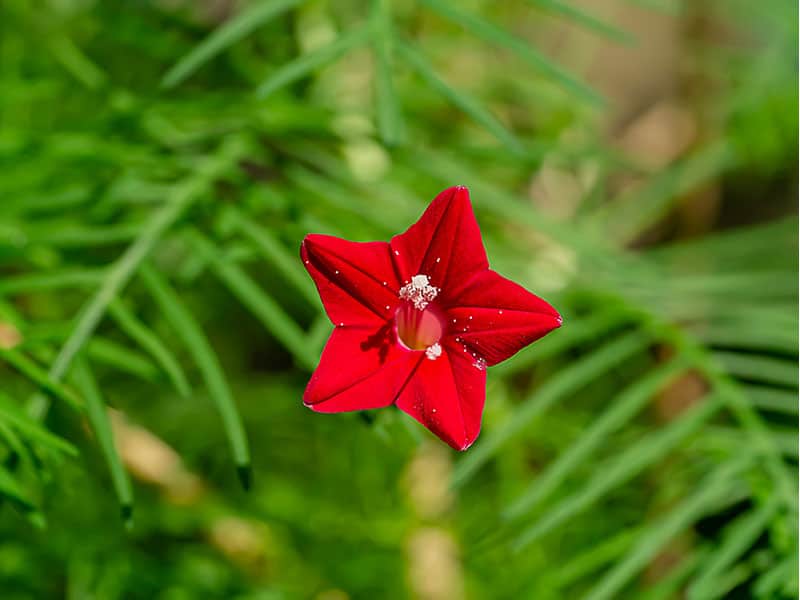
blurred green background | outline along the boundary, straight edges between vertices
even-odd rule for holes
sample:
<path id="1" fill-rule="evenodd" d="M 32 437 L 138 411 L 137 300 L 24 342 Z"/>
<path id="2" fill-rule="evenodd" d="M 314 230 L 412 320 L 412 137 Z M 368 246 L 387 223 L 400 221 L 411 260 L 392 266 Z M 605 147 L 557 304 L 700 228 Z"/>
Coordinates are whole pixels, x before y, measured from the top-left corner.
<path id="1" fill-rule="evenodd" d="M 128 0 L 3 0 L 0 11 L 0 595 L 4 600 L 36 598 L 443 599 L 797 598 L 797 288 L 797 3 L 786 0 L 507 0 L 327 0 Z M 468 185 L 493 267 L 549 300 L 565 317 L 565 326 L 489 373 L 483 432 L 470 451 L 458 455 L 393 408 L 370 414 L 317 415 L 302 406 L 301 394 L 331 328 L 296 253 L 306 232 L 385 240 L 409 226 L 441 188 Z"/>

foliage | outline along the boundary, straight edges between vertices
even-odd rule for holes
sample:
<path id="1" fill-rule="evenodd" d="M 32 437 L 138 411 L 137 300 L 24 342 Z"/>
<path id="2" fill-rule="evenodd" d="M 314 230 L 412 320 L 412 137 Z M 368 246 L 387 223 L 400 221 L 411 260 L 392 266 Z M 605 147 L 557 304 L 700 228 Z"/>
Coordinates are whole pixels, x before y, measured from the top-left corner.
<path id="1" fill-rule="evenodd" d="M 784 58 L 797 49 L 796 7 L 784 2 L 622 3 L 646 18 L 683 22 L 693 87 L 684 94 L 702 126 L 690 145 L 661 166 L 619 148 L 602 121 L 614 103 L 536 43 L 567 27 L 581 29 L 584 49 L 601 43 L 641 44 L 634 34 L 565 0 L 482 2 L 375 0 L 366 11 L 359 2 L 283 0 L 245 3 L 221 20 L 212 3 L 7 2 L 0 6 L 0 421 L 0 584 L 4 597 L 278 598 L 399 597 L 422 593 L 413 567 L 418 549 L 433 548 L 436 576 L 474 598 L 638 598 L 791 597 L 797 595 L 797 221 L 792 217 L 797 158 L 796 65 Z M 442 454 L 421 429 L 389 410 L 372 417 L 315 415 L 300 406 L 301 392 L 330 328 L 296 254 L 305 232 L 337 233 L 352 239 L 386 239 L 416 219 L 433 194 L 453 183 L 469 185 L 493 266 L 544 296 L 566 316 L 564 328 L 490 372 L 484 433 L 466 455 Z M 567 217 L 526 193 L 531 173 L 568 172 L 581 186 L 579 202 Z M 710 186 L 721 193 L 720 218 L 690 236 L 680 217 L 700 208 Z M 438 497 L 444 508 L 425 510 L 419 489 Z M 711 23 L 712 34 L 690 31 L 698 23 Z"/>

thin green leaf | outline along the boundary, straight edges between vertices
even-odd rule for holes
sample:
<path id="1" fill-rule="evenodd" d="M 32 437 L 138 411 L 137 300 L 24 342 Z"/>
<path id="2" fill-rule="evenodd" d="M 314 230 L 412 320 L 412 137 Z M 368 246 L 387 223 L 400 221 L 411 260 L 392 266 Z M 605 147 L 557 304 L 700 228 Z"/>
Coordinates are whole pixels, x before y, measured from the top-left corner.
<path id="1" fill-rule="evenodd" d="M 612 203 L 605 205 L 587 218 L 592 222 L 596 223 L 606 234 L 622 243 L 630 242 L 665 216 L 674 205 L 689 191 L 732 166 L 736 157 L 730 144 L 725 140 L 720 140 L 700 149 L 690 156 L 667 168 L 648 181 L 646 187 L 627 193 Z"/>
<path id="2" fill-rule="evenodd" d="M 265 98 L 282 87 L 309 75 L 312 71 L 329 63 L 342 56 L 356 47 L 369 41 L 370 30 L 366 27 L 360 27 L 344 33 L 328 44 L 301 56 L 277 69 L 274 73 L 258 86 L 255 94 L 260 98 Z"/>
<path id="3" fill-rule="evenodd" d="M 634 36 L 630 33 L 601 20 L 594 16 L 570 4 L 565 3 L 558 0 L 529 0 L 530 3 L 538 6 L 552 13 L 566 18 L 576 24 L 610 39 L 625 44 L 632 44 L 635 40 Z"/>
<path id="4" fill-rule="evenodd" d="M 559 500 L 556 505 L 523 530 L 517 539 L 520 547 L 527 545 L 574 517 L 605 495 L 627 482 L 646 468 L 662 458 L 688 436 L 695 431 L 716 413 L 723 404 L 719 397 L 712 397 L 705 400 L 673 422 L 663 430 L 653 434 L 647 435 L 614 457 L 611 463 L 596 474 L 576 492 Z M 525 514 L 532 506 L 546 494 L 547 489 L 536 496 L 531 492 L 524 494 L 506 511 L 505 516 L 510 519 L 518 518 Z M 530 490 L 538 490 L 540 478 L 534 481 Z M 587 435 L 594 434 L 591 429 Z"/>
<path id="5" fill-rule="evenodd" d="M 14 349 L 6 349 L 0 348 L 0 358 L 6 362 L 28 379 L 47 393 L 65 402 L 78 411 L 82 411 L 82 400 L 71 390 L 52 378 L 45 370 L 25 355 Z"/>
<path id="6" fill-rule="evenodd" d="M 492 134 L 512 151 L 518 153 L 523 153 L 524 149 L 514 134 L 510 131 L 474 98 L 466 93 L 454 89 L 439 76 L 425 57 L 407 44 L 397 41 L 396 48 L 400 55 L 420 76 L 427 84 Z"/>
<path id="7" fill-rule="evenodd" d="M 35 510 L 36 506 L 33 500 L 22 488 L 9 470 L 0 463 L 0 495 L 2 495 L 19 505 L 26 511 Z"/>
<path id="8" fill-rule="evenodd" d="M 600 338 L 620 327 L 632 317 L 624 311 L 612 311 L 610 312 L 599 312 L 582 319 L 567 319 L 568 326 L 555 331 L 534 345 L 530 346 L 517 354 L 509 360 L 501 363 L 492 369 L 495 374 L 506 376 L 525 371 L 531 368 L 534 364 L 559 355 L 579 346 L 587 344 Z"/>
<path id="9" fill-rule="evenodd" d="M 269 296 L 237 265 L 224 259 L 221 252 L 206 238 L 196 231 L 192 231 L 189 238 L 197 253 L 206 259 L 215 273 L 228 287 L 233 294 L 245 305 L 284 346 L 300 365 L 312 371 L 315 366 L 315 362 L 308 352 L 304 333 L 276 301 Z"/>
<path id="10" fill-rule="evenodd" d="M 76 456 L 79 452 L 71 443 L 45 429 L 36 421 L 32 419 L 8 396 L 0 391 L 0 421 L 8 424 L 18 431 L 29 440 L 71 456 Z"/>
<path id="11" fill-rule="evenodd" d="M 312 281 L 303 268 L 298 258 L 298 249 L 291 255 L 286 248 L 272 233 L 269 229 L 255 224 L 252 220 L 237 209 L 231 207 L 226 215 L 240 232 L 253 242 L 260 251 L 263 257 L 279 271 L 312 306 L 318 306 L 319 298 Z"/>
<path id="12" fill-rule="evenodd" d="M 102 281 L 106 274 L 106 269 L 65 269 L 55 272 L 33 273 L 4 277 L 0 282 L 0 295 L 12 295 L 57 290 L 62 288 L 83 287 L 88 287 L 96 285 Z"/>
<path id="13" fill-rule="evenodd" d="M 796 416 L 798 413 L 798 395 L 796 390 L 788 390 L 756 385 L 742 385 L 741 387 L 753 406 L 761 410 L 765 410 L 783 413 Z"/>
<path id="14" fill-rule="evenodd" d="M 87 362 L 79 358 L 74 361 L 73 378 L 76 386 L 81 390 L 86 402 L 86 413 L 110 472 L 112 482 L 120 507 L 120 513 L 125 521 L 130 522 L 133 506 L 133 493 L 129 477 L 117 450 L 114 440 L 114 436 L 106 405 Z"/>
<path id="15" fill-rule="evenodd" d="M 699 570 L 700 574 L 689 586 L 687 596 L 689 600 L 711 600 L 720 597 L 720 586 L 718 581 L 743 554 L 752 546 L 765 530 L 780 506 L 777 498 L 773 496 L 756 509 L 746 513 L 739 517 L 729 526 L 721 544 L 717 547 L 709 559 L 702 564 Z"/>
<path id="16" fill-rule="evenodd" d="M 392 63 L 394 48 L 395 32 L 392 24 L 391 7 L 389 0 L 373 0 L 372 17 L 372 44 L 375 57 L 375 91 L 376 97 L 378 130 L 384 143 L 388 146 L 394 146 L 402 144 L 405 140 L 406 135 L 400 102 L 394 86 L 393 79 Z"/>
<path id="17" fill-rule="evenodd" d="M 491 24 L 480 17 L 459 9 L 453 4 L 444 0 L 421 0 L 424 4 L 444 17 L 460 25 L 467 30 L 491 43 L 507 48 L 566 90 L 582 100 L 598 106 L 604 105 L 605 101 L 598 93 L 555 64 L 543 54 L 532 48 L 527 41 L 513 36 L 506 31 Z"/>
<path id="18" fill-rule="evenodd" d="M 642 332 L 634 331 L 614 339 L 582 358 L 552 377 L 521 404 L 507 420 L 496 429 L 481 437 L 466 456 L 458 462 L 453 472 L 452 485 L 457 487 L 467 482 L 477 471 L 504 444 L 530 424 L 560 399 L 570 395 L 646 348 L 650 343 L 649 337 Z"/>
<path id="19" fill-rule="evenodd" d="M 608 438 L 608 436 L 636 415 L 656 393 L 671 381 L 685 371 L 687 365 L 684 360 L 675 359 L 654 369 L 641 379 L 628 387 L 616 398 L 608 409 L 594 421 L 591 427 L 583 432 L 579 438 L 540 475 L 527 488 L 505 513 L 506 518 L 517 518 L 545 499 Z M 541 525 L 523 532 L 515 541 L 515 548 L 520 549 L 528 545 L 545 531 L 549 531 L 555 525 L 550 525 L 548 521 L 543 521 Z"/>
<path id="20" fill-rule="evenodd" d="M 660 520 L 646 528 L 639 540 L 622 559 L 615 564 L 613 568 L 606 572 L 583 598 L 583 600 L 607 600 L 619 597 L 619 593 L 623 586 L 653 559 L 665 544 L 705 514 L 709 509 L 728 498 L 735 482 L 734 477 L 748 464 L 750 456 L 743 459 L 729 462 L 721 466 L 697 486 L 696 491 Z"/>
<path id="21" fill-rule="evenodd" d="M 126 285 L 141 263 L 171 226 L 176 222 L 195 199 L 226 169 L 237 160 L 243 149 L 240 139 L 232 137 L 222 145 L 218 154 L 200 165 L 189 178 L 174 187 L 170 196 L 165 202 L 142 227 L 138 236 L 122 255 L 107 271 L 99 288 L 80 312 L 72 332 L 60 350 L 49 371 L 50 377 L 59 382 L 66 374 L 73 359 L 92 335 L 103 317 L 109 304 Z M 41 419 L 47 412 L 49 405 L 47 398 L 38 394 L 32 398 L 29 404 L 29 414 Z"/>
<path id="22" fill-rule="evenodd" d="M 176 294 L 158 272 L 144 263 L 139 272 L 142 279 L 154 299 L 180 338 L 198 366 L 213 401 L 222 418 L 223 424 L 235 462 L 241 473 L 248 471 L 250 467 L 250 457 L 247 439 L 241 419 L 219 361 L 208 340 L 192 315 L 183 305 Z"/>
<path id="23" fill-rule="evenodd" d="M 144 355 L 110 339 L 98 336 L 93 336 L 86 345 L 86 351 L 91 359 L 111 367 L 116 370 L 129 374 L 146 381 L 159 382 L 160 370 Z"/>
<path id="24" fill-rule="evenodd" d="M 118 300 L 114 300 L 109 306 L 109 312 L 111 316 L 125 333 L 153 357 L 167 375 L 180 395 L 187 398 L 190 393 L 190 388 L 185 375 L 177 359 L 156 334 L 140 321 Z"/>
<path id="25" fill-rule="evenodd" d="M 730 373 L 738 378 L 758 381 L 795 388 L 798 386 L 798 377 L 797 360 L 787 360 L 755 355 L 733 352 L 726 352 L 718 351 L 713 353 L 714 358 Z"/>
<path id="26" fill-rule="evenodd" d="M 178 85 L 203 65 L 227 48 L 236 43 L 264 24 L 300 4 L 302 0 L 262 0 L 249 7 L 227 21 L 207 37 L 188 54 L 179 60 L 163 77 L 161 85 L 168 88 Z"/>

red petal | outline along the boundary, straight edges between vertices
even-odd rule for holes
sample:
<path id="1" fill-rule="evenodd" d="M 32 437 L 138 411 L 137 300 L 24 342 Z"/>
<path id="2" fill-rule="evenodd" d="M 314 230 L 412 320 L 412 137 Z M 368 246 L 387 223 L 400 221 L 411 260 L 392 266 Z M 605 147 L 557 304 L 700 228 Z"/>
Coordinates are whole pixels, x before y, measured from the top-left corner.
<path id="1" fill-rule="evenodd" d="M 429 276 L 432 285 L 441 289 L 440 301 L 457 294 L 458 290 L 476 273 L 489 267 L 478 226 L 472 208 L 467 187 L 451 187 L 440 193 L 433 201 L 418 221 L 405 232 L 392 238 L 391 242 L 392 256 L 402 283 L 407 283 L 414 275 L 421 274 Z"/>
<path id="2" fill-rule="evenodd" d="M 475 365 L 472 356 L 467 355 L 461 356 L 459 351 L 447 349 L 435 360 L 423 359 L 410 381 L 397 399 L 397 406 L 422 424 L 456 450 L 466 450 L 475 440 L 479 433 L 485 397 L 486 370 Z"/>
<path id="3" fill-rule="evenodd" d="M 301 246 L 301 257 L 316 285 L 328 316 L 335 325 L 374 325 L 391 318 L 398 303 L 398 281 L 390 255 L 389 243 L 383 242 L 353 242 L 330 236 L 313 234 L 306 236 Z"/>
<path id="4" fill-rule="evenodd" d="M 475 276 L 461 293 L 446 309 L 448 328 L 448 339 L 466 346 L 468 350 L 483 358 L 489 367 L 508 358 L 524 347 L 561 325 L 561 317 L 550 304 L 490 269 Z"/>
<path id="5" fill-rule="evenodd" d="M 424 356 L 423 352 L 413 352 L 402 348 L 396 342 L 393 328 L 388 324 L 379 328 L 339 327 L 334 330 L 323 351 L 320 363 L 311 378 L 304 394 L 304 403 L 315 411 L 327 413 L 372 409 L 388 406 L 394 401 Z"/>

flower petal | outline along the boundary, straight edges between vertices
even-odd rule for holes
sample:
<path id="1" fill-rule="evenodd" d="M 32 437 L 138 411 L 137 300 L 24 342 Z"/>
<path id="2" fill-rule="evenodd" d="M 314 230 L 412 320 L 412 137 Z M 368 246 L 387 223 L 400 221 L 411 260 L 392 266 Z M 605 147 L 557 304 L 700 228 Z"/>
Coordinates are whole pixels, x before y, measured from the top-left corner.
<path id="1" fill-rule="evenodd" d="M 405 232 L 391 239 L 392 258 L 401 281 L 407 284 L 414 275 L 423 274 L 429 276 L 432 286 L 440 288 L 440 300 L 456 295 L 459 289 L 476 273 L 489 267 L 479 228 L 473 212 L 467 188 L 460 186 L 450 188 L 440 193 L 432 202 L 417 222 Z"/>
<path id="2" fill-rule="evenodd" d="M 331 236 L 311 234 L 306 237 L 301 246 L 301 257 L 316 285 L 328 316 L 335 325 L 374 325 L 391 318 L 398 303 L 398 280 L 390 255 L 389 243 L 383 242 L 353 242 Z"/>
<path id="3" fill-rule="evenodd" d="M 465 451 L 475 440 L 479 434 L 485 398 L 486 369 L 474 363 L 472 356 L 462 355 L 457 351 L 446 351 L 434 360 L 424 359 L 397 400 L 396 405 L 456 450 Z"/>
<path id="4" fill-rule="evenodd" d="M 445 308 L 449 330 L 448 338 L 467 347 L 469 351 L 484 359 L 489 367 L 508 358 L 524 347 L 561 325 L 562 318 L 550 304 L 513 282 L 489 269 L 473 278 L 459 296 Z"/>
<path id="5" fill-rule="evenodd" d="M 311 378 L 304 394 L 304 403 L 317 412 L 330 413 L 380 408 L 392 404 L 411 376 L 419 363 L 424 359 L 424 353 L 408 351 L 397 345 L 393 328 L 389 324 L 376 328 L 350 327 L 337 327 L 331 335 L 323 351 L 320 363 Z"/>

